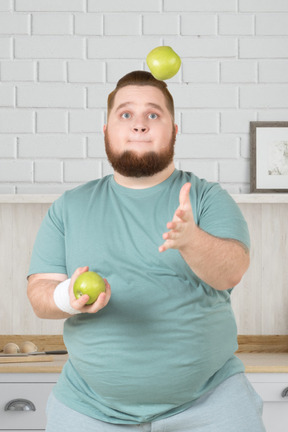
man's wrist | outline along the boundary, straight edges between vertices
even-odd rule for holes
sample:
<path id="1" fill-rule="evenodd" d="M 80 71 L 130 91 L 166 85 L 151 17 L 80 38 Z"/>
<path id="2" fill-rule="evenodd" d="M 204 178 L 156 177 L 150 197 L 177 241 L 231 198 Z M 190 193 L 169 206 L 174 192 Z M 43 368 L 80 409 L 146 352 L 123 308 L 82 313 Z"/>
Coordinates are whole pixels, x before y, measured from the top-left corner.
<path id="1" fill-rule="evenodd" d="M 53 295 L 54 301 L 57 307 L 64 312 L 69 313 L 67 314 L 73 315 L 81 313 L 81 312 L 73 308 L 70 303 L 69 287 L 70 285 L 71 279 L 66 279 L 66 280 L 58 284 L 55 289 Z"/>

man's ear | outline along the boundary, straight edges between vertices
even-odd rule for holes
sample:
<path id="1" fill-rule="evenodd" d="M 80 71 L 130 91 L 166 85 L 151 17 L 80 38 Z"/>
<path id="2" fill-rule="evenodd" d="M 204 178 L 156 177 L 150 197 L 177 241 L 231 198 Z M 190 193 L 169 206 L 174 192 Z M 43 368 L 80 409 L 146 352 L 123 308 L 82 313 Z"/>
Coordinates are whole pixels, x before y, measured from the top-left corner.
<path id="1" fill-rule="evenodd" d="M 107 126 L 105 123 L 103 126 L 103 133 L 105 134 Z"/>
<path id="2" fill-rule="evenodd" d="M 178 126 L 179 125 L 175 124 L 175 137 L 177 135 L 178 131 Z"/>

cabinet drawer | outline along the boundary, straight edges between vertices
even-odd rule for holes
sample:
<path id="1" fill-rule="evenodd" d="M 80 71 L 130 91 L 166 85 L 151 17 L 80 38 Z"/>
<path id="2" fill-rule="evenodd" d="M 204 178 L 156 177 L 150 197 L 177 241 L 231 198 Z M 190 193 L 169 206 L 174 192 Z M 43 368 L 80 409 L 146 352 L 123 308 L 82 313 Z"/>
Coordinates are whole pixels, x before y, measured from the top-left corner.
<path id="1" fill-rule="evenodd" d="M 262 383 L 258 382 L 258 383 L 253 382 L 252 384 L 256 391 L 260 396 L 263 400 L 265 402 L 284 402 L 288 403 L 288 397 L 282 397 L 282 393 L 285 388 L 286 390 L 288 386 L 288 382 L 284 383 L 278 383 L 280 382 L 274 383 L 267 383 Z M 287 406 L 287 411 L 288 409 L 288 404 Z"/>
<path id="2" fill-rule="evenodd" d="M 22 429 L 30 429 L 34 430 L 45 429 L 46 421 L 46 404 L 50 393 L 55 384 L 53 383 L 1 383 L 0 406 L 0 430 Z M 18 411 L 14 410 L 8 411 L 4 410 L 6 404 L 15 399 L 25 399 L 33 403 L 35 407 L 35 411 L 30 410 Z"/>

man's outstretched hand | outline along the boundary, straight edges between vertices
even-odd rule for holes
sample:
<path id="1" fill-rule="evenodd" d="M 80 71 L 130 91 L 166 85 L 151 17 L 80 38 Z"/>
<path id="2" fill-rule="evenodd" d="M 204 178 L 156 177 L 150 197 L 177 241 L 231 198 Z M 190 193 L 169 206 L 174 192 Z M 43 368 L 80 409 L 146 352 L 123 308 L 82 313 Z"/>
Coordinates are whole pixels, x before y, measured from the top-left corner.
<path id="1" fill-rule="evenodd" d="M 177 249 L 180 251 L 184 250 L 186 246 L 192 241 L 193 234 L 197 226 L 196 226 L 193 215 L 192 207 L 189 194 L 190 193 L 191 183 L 185 183 L 182 187 L 180 191 L 179 198 L 179 206 L 176 210 L 173 217 L 172 221 L 167 223 L 167 227 L 170 231 L 163 233 L 163 238 L 165 241 L 159 248 L 159 252 L 163 252 L 169 249 Z"/>

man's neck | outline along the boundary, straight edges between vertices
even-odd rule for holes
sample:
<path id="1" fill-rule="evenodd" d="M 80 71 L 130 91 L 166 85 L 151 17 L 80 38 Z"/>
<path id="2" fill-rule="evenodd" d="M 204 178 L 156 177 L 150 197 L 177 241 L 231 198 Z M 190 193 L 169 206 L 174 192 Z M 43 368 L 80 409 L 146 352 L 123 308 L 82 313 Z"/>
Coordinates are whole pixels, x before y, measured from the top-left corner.
<path id="1" fill-rule="evenodd" d="M 115 171 L 114 174 L 114 178 L 117 183 L 122 186 L 133 189 L 144 189 L 149 188 L 161 183 L 167 179 L 172 174 L 175 169 L 174 162 L 172 162 L 169 166 L 162 171 L 152 176 L 136 178 L 137 177 L 127 177 L 122 175 Z"/>

